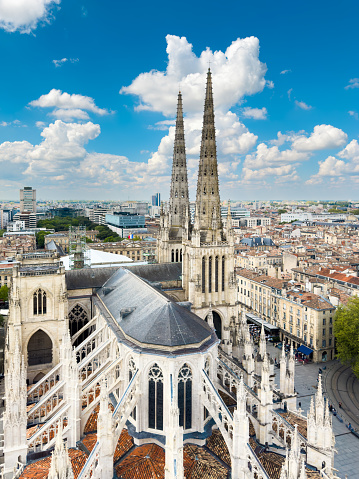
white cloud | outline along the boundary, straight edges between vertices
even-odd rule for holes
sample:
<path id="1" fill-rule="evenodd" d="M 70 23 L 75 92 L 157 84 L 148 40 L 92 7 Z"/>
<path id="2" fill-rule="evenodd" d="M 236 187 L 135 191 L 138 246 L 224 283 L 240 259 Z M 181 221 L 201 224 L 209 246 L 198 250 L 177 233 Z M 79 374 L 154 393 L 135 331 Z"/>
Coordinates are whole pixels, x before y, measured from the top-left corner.
<path id="1" fill-rule="evenodd" d="M 42 121 L 35 121 L 37 122 L 35 124 L 37 128 L 42 129 L 46 126 L 46 123 Z"/>
<path id="2" fill-rule="evenodd" d="M 352 89 L 359 88 L 359 78 L 354 78 L 349 80 L 349 83 L 346 87 L 345 85 L 345 89 Z"/>
<path id="3" fill-rule="evenodd" d="M 247 155 L 244 162 L 244 166 L 253 170 L 257 170 L 269 167 L 286 166 L 290 164 L 308 160 L 310 156 L 308 152 L 300 152 L 295 150 L 289 149 L 281 151 L 279 150 L 278 146 L 268 147 L 265 143 L 260 143 L 257 147 L 256 152 Z"/>
<path id="4" fill-rule="evenodd" d="M 304 110 L 311 110 L 313 107 L 309 105 L 308 105 L 304 102 L 303 101 L 299 101 L 295 100 L 295 104 L 300 108 Z"/>
<path id="5" fill-rule="evenodd" d="M 349 161 L 340 160 L 333 156 L 329 156 L 323 161 L 318 162 L 319 167 L 319 171 L 308 180 L 306 183 L 310 185 L 315 184 L 322 183 L 325 178 L 331 177 L 336 179 L 339 177 L 343 177 L 347 182 L 352 181 L 358 181 L 359 169 L 359 145 L 357 140 L 352 140 L 343 150 L 338 153 L 338 156 Z"/>
<path id="6" fill-rule="evenodd" d="M 275 88 L 274 87 L 274 82 L 270 80 L 267 80 L 266 82 L 266 86 L 271 89 Z"/>
<path id="7" fill-rule="evenodd" d="M 284 75 L 291 72 L 291 70 L 289 69 L 285 69 L 287 70 L 283 70 L 279 73 L 282 75 Z"/>
<path id="8" fill-rule="evenodd" d="M 294 140 L 292 147 L 298 151 L 315 151 L 335 148 L 343 146 L 347 141 L 347 134 L 342 131 L 342 130 L 332 126 L 323 124 L 314 127 L 314 129 L 309 138 L 303 135 Z"/>
<path id="9" fill-rule="evenodd" d="M 162 120 L 164 121 L 159 121 L 154 124 L 156 125 L 151 125 L 147 128 L 155 130 L 161 130 L 166 131 L 170 128 L 168 127 L 175 125 L 176 120 Z"/>
<path id="10" fill-rule="evenodd" d="M 78 58 L 74 58 L 66 59 L 68 58 L 63 58 L 59 60 L 52 60 L 52 63 L 54 63 L 55 67 L 60 67 L 65 63 L 69 61 L 71 63 L 75 63 L 79 62 L 79 60 Z"/>
<path id="11" fill-rule="evenodd" d="M 243 110 L 242 115 L 246 118 L 250 118 L 259 120 L 263 120 L 267 119 L 267 109 L 264 107 L 260 109 L 261 108 L 255 108 L 245 107 Z"/>
<path id="12" fill-rule="evenodd" d="M 120 93 L 130 94 L 138 97 L 140 102 L 136 110 L 147 110 L 160 112 L 167 116 L 174 116 L 176 109 L 176 101 L 179 85 L 183 95 L 184 108 L 186 112 L 194 113 L 202 111 L 203 105 L 204 88 L 208 67 L 210 60 L 213 77 L 214 98 L 216 111 L 220 110 L 225 111 L 237 103 L 246 95 L 252 95 L 263 90 L 266 85 L 265 74 L 267 69 L 265 64 L 259 62 L 259 40 L 254 37 L 235 40 L 224 52 L 220 51 L 213 52 L 208 48 L 198 57 L 192 52 L 192 46 L 185 37 L 166 35 L 167 45 L 168 62 L 166 72 L 154 70 L 139 75 L 129 86 L 121 88 Z"/>
<path id="13" fill-rule="evenodd" d="M 66 121 L 70 121 L 74 119 L 87 120 L 89 119 L 89 116 L 87 112 L 83 110 L 79 109 L 64 109 L 60 108 L 62 109 L 56 109 L 50 113 L 50 115 L 56 117 L 54 118 L 60 119 Z"/>
<path id="14" fill-rule="evenodd" d="M 291 88 L 287 91 L 288 99 L 291 100 L 291 96 L 293 89 L 294 88 Z"/>
<path id="15" fill-rule="evenodd" d="M 54 7 L 59 4 L 61 0 L 0 0 L 0 27 L 9 32 L 19 31 L 21 33 L 29 33 L 36 28 L 39 22 L 49 22 L 52 17 L 52 11 Z"/>
<path id="16" fill-rule="evenodd" d="M 359 117 L 358 112 L 354 111 L 348 111 L 349 115 L 353 117 L 357 120 L 359 119 Z"/>
<path id="17" fill-rule="evenodd" d="M 60 90 L 53 89 L 47 94 L 42 96 L 38 99 L 31 102 L 30 103 L 31 106 L 36 106 L 44 108 L 49 107 L 54 107 L 66 109 L 80 108 L 81 109 L 87 110 L 100 115 L 105 115 L 109 112 L 105 109 L 101 109 L 96 106 L 94 100 L 90 97 L 85 96 L 77 94 L 69 94 Z"/>
<path id="18" fill-rule="evenodd" d="M 52 89 L 49 93 L 41 96 L 36 100 L 31 101 L 29 105 L 34 107 L 47 108 L 56 108 L 51 114 L 56 117 L 61 118 L 72 118 L 87 119 L 89 115 L 84 112 L 80 113 L 80 109 L 91 112 L 101 116 L 109 114 L 108 110 L 97 107 L 93 98 L 77 94 L 69 94 L 60 90 Z M 64 110 L 69 110 L 71 114 L 66 114 Z"/>
<path id="19" fill-rule="evenodd" d="M 343 158 L 359 162 L 359 147 L 358 140 L 354 139 L 341 151 L 337 154 L 342 158 Z"/>
<path id="20" fill-rule="evenodd" d="M 247 167 L 243 167 L 242 172 L 242 182 L 245 183 L 261 184 L 265 185 L 274 177 L 278 178 L 280 177 L 284 177 L 286 181 L 297 181 L 299 178 L 297 174 L 293 165 L 284 165 L 286 166 L 273 167 L 269 167 L 263 168 L 259 170 L 253 170 Z"/>

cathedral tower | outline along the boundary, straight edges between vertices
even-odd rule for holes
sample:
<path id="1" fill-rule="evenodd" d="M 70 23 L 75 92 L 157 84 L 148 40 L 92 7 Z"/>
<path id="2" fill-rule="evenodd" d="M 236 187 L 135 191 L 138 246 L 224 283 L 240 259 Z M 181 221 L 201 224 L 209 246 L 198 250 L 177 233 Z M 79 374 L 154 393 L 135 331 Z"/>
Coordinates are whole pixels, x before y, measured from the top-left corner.
<path id="1" fill-rule="evenodd" d="M 157 248 L 157 259 L 159 263 L 176 262 L 182 262 L 182 236 L 188 237 L 190 222 L 188 185 L 183 118 L 182 95 L 180 91 L 178 97 L 176 126 L 174 146 L 169 206 L 165 212 L 162 208 L 160 223 L 160 230 Z"/>
<path id="2" fill-rule="evenodd" d="M 186 297 L 192 304 L 193 311 L 202 318 L 206 318 L 212 307 L 213 322 L 217 335 L 222 341 L 222 345 L 226 352 L 231 353 L 232 340 L 231 335 L 238 321 L 238 308 L 236 304 L 236 287 L 234 271 L 234 239 L 231 229 L 230 212 L 229 208 L 229 228 L 224 232 L 221 219 L 217 158 L 215 136 L 214 113 L 211 70 L 208 70 L 203 122 L 202 136 L 197 187 L 195 221 L 190 237 L 183 240 L 184 249 L 183 254 L 182 284 Z"/>

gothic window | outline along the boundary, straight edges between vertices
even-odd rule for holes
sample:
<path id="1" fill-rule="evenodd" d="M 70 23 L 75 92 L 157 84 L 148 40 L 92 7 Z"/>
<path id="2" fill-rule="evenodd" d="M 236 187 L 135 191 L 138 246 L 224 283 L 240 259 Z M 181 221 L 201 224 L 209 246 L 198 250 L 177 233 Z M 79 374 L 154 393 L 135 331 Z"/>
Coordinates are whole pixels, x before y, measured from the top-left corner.
<path id="1" fill-rule="evenodd" d="M 208 290 L 210 294 L 212 291 L 212 257 L 209 257 L 209 266 L 208 283 Z"/>
<path id="2" fill-rule="evenodd" d="M 149 393 L 148 391 L 149 407 L 148 414 L 149 428 L 163 430 L 163 375 L 162 371 L 158 365 L 154 364 L 151 368 L 149 372 Z"/>
<path id="3" fill-rule="evenodd" d="M 206 187 L 204 184 L 203 194 L 206 195 Z"/>
<path id="4" fill-rule="evenodd" d="M 174 212 L 174 214 L 177 214 L 177 207 L 175 207 Z"/>
<path id="5" fill-rule="evenodd" d="M 219 265 L 218 256 L 216 256 L 215 259 L 215 292 L 218 292 L 218 281 Z"/>
<path id="6" fill-rule="evenodd" d="M 174 249 L 172 249 L 171 254 L 171 262 L 174 262 Z"/>
<path id="7" fill-rule="evenodd" d="M 179 261 L 179 252 L 177 248 L 176 250 L 176 263 L 180 262 Z"/>
<path id="8" fill-rule="evenodd" d="M 211 172 L 211 176 L 214 176 L 214 170 L 212 166 Z"/>
<path id="9" fill-rule="evenodd" d="M 175 198 L 177 198 L 178 197 L 178 193 L 176 189 L 175 194 Z"/>
<path id="10" fill-rule="evenodd" d="M 177 183 L 178 179 L 178 175 L 176 175 L 175 180 Z"/>
<path id="11" fill-rule="evenodd" d="M 182 262 L 182 248 L 180 251 L 180 262 Z"/>
<path id="12" fill-rule="evenodd" d="M 184 181 L 184 177 L 182 175 L 181 179 L 182 183 Z"/>
<path id="13" fill-rule="evenodd" d="M 207 168 L 204 168 L 204 174 L 203 172 L 204 176 L 207 176 Z"/>
<path id="14" fill-rule="evenodd" d="M 88 317 L 87 313 L 83 308 L 83 307 L 78 304 L 72 308 L 69 314 L 69 326 L 71 338 L 79 331 L 88 323 Z M 88 335 L 83 332 L 77 340 L 79 345 Z"/>
<path id="15" fill-rule="evenodd" d="M 39 330 L 33 334 L 29 341 L 27 349 L 28 353 L 28 365 L 31 366 L 36 365 L 47 364 L 52 362 L 52 342 L 49 336 L 42 330 Z"/>
<path id="16" fill-rule="evenodd" d="M 203 207 L 203 215 L 205 215 L 206 214 L 205 207 Z"/>
<path id="17" fill-rule="evenodd" d="M 205 293 L 205 265 L 206 261 L 204 256 L 202 259 L 202 293 Z"/>
<path id="18" fill-rule="evenodd" d="M 33 295 L 33 311 L 34 315 L 46 314 L 47 309 L 46 298 L 46 292 L 41 289 L 38 289 Z"/>
<path id="19" fill-rule="evenodd" d="M 181 369 L 178 376 L 178 405 L 180 413 L 179 421 L 179 425 L 184 427 L 184 429 L 190 429 L 192 426 L 192 372 L 190 367 L 186 364 L 184 364 Z"/>
<path id="20" fill-rule="evenodd" d="M 185 197 L 184 192 L 184 190 L 182 190 L 181 197 L 184 198 Z"/>
<path id="21" fill-rule="evenodd" d="M 214 188 L 212 188 L 212 195 L 214 195 Z"/>
<path id="22" fill-rule="evenodd" d="M 226 290 L 225 289 L 225 258 L 226 257 L 222 256 L 222 291 Z"/>

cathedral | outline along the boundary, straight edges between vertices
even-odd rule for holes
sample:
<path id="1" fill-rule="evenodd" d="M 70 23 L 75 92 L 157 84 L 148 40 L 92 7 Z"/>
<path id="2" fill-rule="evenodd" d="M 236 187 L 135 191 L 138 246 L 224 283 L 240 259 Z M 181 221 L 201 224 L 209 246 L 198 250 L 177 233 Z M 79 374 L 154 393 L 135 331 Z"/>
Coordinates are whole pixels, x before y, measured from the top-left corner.
<path id="1" fill-rule="evenodd" d="M 334 466 L 334 439 L 328 405 L 324 398 L 320 378 L 316 395 L 306 416 L 298 409 L 294 386 L 295 364 L 293 349 L 280 359 L 279 384 L 275 384 L 274 365 L 266 349 L 265 333 L 262 329 L 258 351 L 254 347 L 245 314 L 240 312 L 237 300 L 234 267 L 234 246 L 230 209 L 225 230 L 221 218 L 211 70 L 208 70 L 194 222 L 190 218 L 182 98 L 179 92 L 169 205 L 161 213 L 156 264 L 101 268 L 85 268 L 66 271 L 56 253 L 20 254 L 12 275 L 5 355 L 5 397 L 2 477 L 6 478 L 95 479 L 275 479 L 336 478 Z"/>

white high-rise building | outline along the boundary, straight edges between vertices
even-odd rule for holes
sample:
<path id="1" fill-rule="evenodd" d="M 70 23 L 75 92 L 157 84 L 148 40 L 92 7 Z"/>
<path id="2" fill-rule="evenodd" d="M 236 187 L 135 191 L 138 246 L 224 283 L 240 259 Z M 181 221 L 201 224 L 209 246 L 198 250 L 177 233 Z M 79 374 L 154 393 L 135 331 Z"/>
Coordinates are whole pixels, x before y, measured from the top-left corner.
<path id="1" fill-rule="evenodd" d="M 32 213 L 36 213 L 36 190 L 35 190 L 31 187 L 25 187 L 22 189 L 20 189 L 20 213 L 27 212 Z"/>

